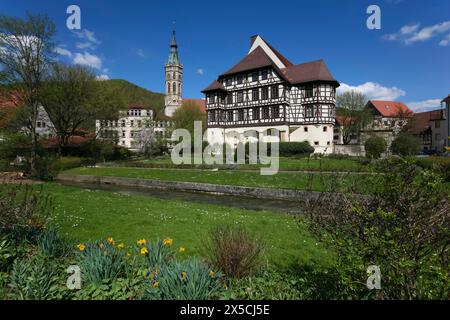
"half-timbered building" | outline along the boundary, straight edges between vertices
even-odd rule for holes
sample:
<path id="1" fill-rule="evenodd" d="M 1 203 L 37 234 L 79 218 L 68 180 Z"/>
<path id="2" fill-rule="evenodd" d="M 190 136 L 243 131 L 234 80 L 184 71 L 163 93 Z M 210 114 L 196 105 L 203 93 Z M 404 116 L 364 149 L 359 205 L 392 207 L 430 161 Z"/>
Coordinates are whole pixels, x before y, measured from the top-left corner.
<path id="1" fill-rule="evenodd" d="M 334 79 L 323 60 L 319 60 L 295 65 L 282 55 L 258 35 L 251 37 L 251 47 L 247 55 L 239 62 L 221 75 L 202 91 L 206 97 L 207 125 L 207 138 L 209 143 L 226 143 L 235 145 L 248 139 L 249 132 L 254 132 L 255 138 L 260 139 L 264 137 L 270 138 L 272 134 L 271 129 L 277 129 L 279 133 L 279 138 L 281 142 L 296 141 L 308 141 L 315 148 L 316 152 L 332 153 L 333 129 L 335 122 L 335 107 L 336 89 L 340 84 Z"/>

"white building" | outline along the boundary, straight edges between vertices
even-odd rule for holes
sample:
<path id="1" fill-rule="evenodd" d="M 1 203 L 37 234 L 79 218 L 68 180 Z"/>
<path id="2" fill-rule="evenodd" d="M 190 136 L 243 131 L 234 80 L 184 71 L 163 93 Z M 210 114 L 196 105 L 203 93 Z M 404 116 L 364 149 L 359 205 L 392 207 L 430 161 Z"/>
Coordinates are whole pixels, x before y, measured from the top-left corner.
<path id="1" fill-rule="evenodd" d="M 270 129 L 277 129 L 281 132 L 279 137 L 281 142 L 296 141 L 307 141 L 320 153 L 332 153 L 333 129 L 335 122 L 335 104 L 336 88 L 340 85 L 330 73 L 323 60 L 294 65 L 269 44 L 259 36 L 252 36 L 251 41 L 251 47 L 247 55 L 233 67 L 221 75 L 206 88 L 202 91 L 206 96 L 207 124 L 208 122 L 207 137 L 209 143 L 226 143 L 234 145 L 247 140 L 243 133 L 253 130 L 255 138 L 270 137 Z"/>
<path id="2" fill-rule="evenodd" d="M 165 136 L 168 125 L 168 121 L 154 119 L 154 111 L 150 108 L 137 104 L 133 104 L 128 107 L 128 110 L 120 111 L 120 116 L 118 120 L 110 120 L 106 121 L 100 120 L 96 120 L 96 131 L 101 139 L 109 139 L 115 141 L 119 145 L 136 151 L 142 149 L 144 145 L 149 144 L 151 140 L 157 136 Z"/>

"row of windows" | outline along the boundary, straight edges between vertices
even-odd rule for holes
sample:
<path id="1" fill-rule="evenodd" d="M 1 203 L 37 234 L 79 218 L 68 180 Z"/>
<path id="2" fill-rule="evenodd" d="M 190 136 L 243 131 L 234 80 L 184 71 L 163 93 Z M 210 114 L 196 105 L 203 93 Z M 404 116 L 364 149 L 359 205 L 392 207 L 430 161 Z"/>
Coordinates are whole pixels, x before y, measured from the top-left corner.
<path id="1" fill-rule="evenodd" d="M 243 83 L 245 79 L 246 80 L 249 81 L 256 82 L 259 80 L 264 80 L 268 79 L 270 72 L 269 70 L 263 70 L 261 71 L 256 71 L 246 75 L 238 75 L 234 77 L 229 77 L 225 79 L 225 86 L 229 86 L 233 85 L 233 81 L 234 82 L 238 85 Z"/>
<path id="2" fill-rule="evenodd" d="M 131 109 L 126 112 L 127 116 L 151 116 L 151 111 L 136 109 Z"/>
<path id="3" fill-rule="evenodd" d="M 256 88 L 249 91 L 253 101 L 273 99 L 279 99 L 279 89 L 278 85 L 273 85 L 275 86 L 268 87 Z M 226 98 L 226 104 L 231 104 L 235 101 L 238 103 L 242 103 L 244 100 L 244 93 L 247 91 L 238 91 L 234 94 L 233 92 L 227 94 L 226 97 L 222 96 L 220 97 L 222 104 Z M 220 98 L 214 94 L 210 94 L 208 98 L 208 103 L 214 103 Z"/>
<path id="4" fill-rule="evenodd" d="M 172 85 L 169 81 L 167 84 L 167 93 L 170 94 L 170 93 L 177 94 L 177 83 L 175 82 L 172 83 Z M 181 83 L 178 83 L 178 94 L 181 94 Z"/>
<path id="5" fill-rule="evenodd" d="M 234 121 L 256 120 L 265 119 L 271 119 L 271 118 L 275 119 L 280 117 L 280 106 L 274 106 L 272 107 L 255 108 L 249 109 L 229 110 L 225 112 L 211 111 L 208 113 L 209 121 L 211 122 L 215 122 L 219 120 L 219 113 L 221 116 L 221 121 L 233 122 Z"/>
<path id="6" fill-rule="evenodd" d="M 170 79 L 175 80 L 181 80 L 181 74 L 178 75 L 178 77 L 176 72 L 171 73 L 173 74 L 169 73 L 167 73 L 167 80 L 172 80 Z"/>

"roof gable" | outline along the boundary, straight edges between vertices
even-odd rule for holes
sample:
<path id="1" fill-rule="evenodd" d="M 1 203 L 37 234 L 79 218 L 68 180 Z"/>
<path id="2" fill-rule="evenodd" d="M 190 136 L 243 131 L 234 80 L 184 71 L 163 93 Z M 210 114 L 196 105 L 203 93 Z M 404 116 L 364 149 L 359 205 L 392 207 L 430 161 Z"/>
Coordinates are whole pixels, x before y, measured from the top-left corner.
<path id="1" fill-rule="evenodd" d="M 401 102 L 394 101 L 374 100 L 370 100 L 369 103 L 370 104 L 374 107 L 377 112 L 384 117 L 395 117 L 400 115 L 407 116 L 411 116 L 413 113 L 409 108 L 408 106 Z"/>
<path id="2" fill-rule="evenodd" d="M 292 65 L 292 63 L 282 55 L 268 43 L 258 35 L 251 37 L 251 47 L 248 53 L 249 54 L 258 48 L 261 48 L 273 62 L 277 67 L 281 69 Z"/>
<path id="3" fill-rule="evenodd" d="M 252 51 L 245 57 L 235 65 L 226 72 L 222 74 L 222 76 L 229 75 L 241 72 L 260 68 L 270 66 L 274 64 L 269 57 L 261 47 L 258 47 Z"/>

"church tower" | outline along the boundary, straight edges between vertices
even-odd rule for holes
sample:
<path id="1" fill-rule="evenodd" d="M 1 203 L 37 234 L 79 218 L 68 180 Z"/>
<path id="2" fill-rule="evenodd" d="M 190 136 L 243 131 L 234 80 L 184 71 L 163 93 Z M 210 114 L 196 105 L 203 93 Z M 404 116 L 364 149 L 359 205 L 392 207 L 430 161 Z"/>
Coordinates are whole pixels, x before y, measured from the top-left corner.
<path id="1" fill-rule="evenodd" d="M 175 34 L 175 30 L 173 30 L 172 40 L 170 48 L 170 51 L 167 63 L 165 66 L 165 115 L 171 117 L 177 108 L 181 107 L 182 103 L 182 77 L 183 67 L 179 61 L 178 52 L 178 47 L 176 41 Z"/>

